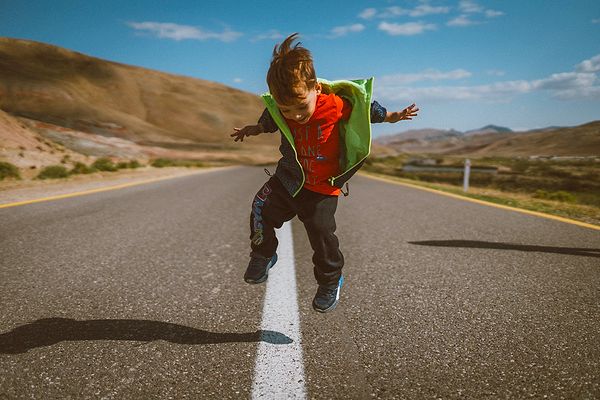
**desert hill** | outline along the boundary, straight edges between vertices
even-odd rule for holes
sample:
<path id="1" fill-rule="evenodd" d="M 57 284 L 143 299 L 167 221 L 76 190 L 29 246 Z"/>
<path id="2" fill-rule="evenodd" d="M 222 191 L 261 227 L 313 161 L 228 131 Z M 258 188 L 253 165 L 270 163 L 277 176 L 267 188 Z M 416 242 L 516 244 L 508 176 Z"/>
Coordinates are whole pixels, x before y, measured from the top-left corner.
<path id="1" fill-rule="evenodd" d="M 558 128 L 547 130 L 526 132 L 497 140 L 479 151 L 480 154 L 485 155 L 501 154 L 516 156 L 538 155 L 561 156 L 600 156 L 600 120 L 573 127 Z"/>
<path id="2" fill-rule="evenodd" d="M 8 132 L 15 127 L 7 121 L 9 117 L 18 117 L 17 124 L 31 132 L 42 133 L 46 138 L 62 144 L 68 148 L 82 144 L 73 138 L 87 135 L 87 139 L 96 142 L 102 137 L 122 140 L 121 147 L 131 146 L 172 148 L 178 151 L 187 150 L 215 151 L 251 154 L 255 153 L 260 158 L 274 159 L 279 139 L 277 135 L 263 135 L 235 144 L 229 136 L 234 126 L 242 126 L 256 121 L 263 109 L 263 104 L 258 96 L 209 81 L 170 74 L 95 58 L 59 47 L 32 41 L 7 38 L 0 38 L 0 109 L 6 113 L 1 119 L 0 131 Z M 2 141 L 0 147 L 9 145 Z"/>
<path id="3" fill-rule="evenodd" d="M 457 138 L 463 136 L 462 132 L 453 129 L 447 130 L 428 128 L 424 129 L 415 129 L 396 134 L 382 136 L 374 140 L 379 144 L 384 145 L 407 141 L 417 142 L 423 140 L 444 140 L 452 138 Z"/>
<path id="4" fill-rule="evenodd" d="M 600 156 L 600 120 L 573 127 L 553 127 L 523 132 L 514 132 L 507 128 L 489 125 L 479 129 L 463 132 L 452 130 L 420 129 L 378 138 L 375 142 L 397 152 L 412 153 L 424 153 L 450 155 L 490 156 L 503 156 L 507 157 L 522 156 Z"/>
<path id="5" fill-rule="evenodd" d="M 507 133 L 514 132 L 509 128 L 493 125 L 487 125 L 483 127 L 478 129 L 470 130 L 464 132 L 464 135 L 469 136 L 481 134 L 494 133 Z"/>

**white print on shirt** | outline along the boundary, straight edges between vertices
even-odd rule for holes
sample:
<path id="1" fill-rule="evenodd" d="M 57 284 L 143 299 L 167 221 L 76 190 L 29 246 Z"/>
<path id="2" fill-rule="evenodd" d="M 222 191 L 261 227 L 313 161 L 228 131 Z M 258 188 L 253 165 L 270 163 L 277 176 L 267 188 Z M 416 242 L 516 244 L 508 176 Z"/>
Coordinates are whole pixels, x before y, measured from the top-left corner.
<path id="1" fill-rule="evenodd" d="M 314 173 L 314 163 L 317 161 L 324 161 L 328 158 L 321 154 L 321 146 L 318 142 L 323 136 L 321 125 L 317 125 L 317 143 L 310 147 L 309 139 L 309 135 L 312 125 L 307 125 L 301 128 L 293 128 L 293 134 L 297 147 L 297 152 L 302 158 L 301 162 L 304 170 L 310 173 Z M 321 179 L 315 175 L 311 177 L 307 178 L 309 184 L 315 184 Z"/>

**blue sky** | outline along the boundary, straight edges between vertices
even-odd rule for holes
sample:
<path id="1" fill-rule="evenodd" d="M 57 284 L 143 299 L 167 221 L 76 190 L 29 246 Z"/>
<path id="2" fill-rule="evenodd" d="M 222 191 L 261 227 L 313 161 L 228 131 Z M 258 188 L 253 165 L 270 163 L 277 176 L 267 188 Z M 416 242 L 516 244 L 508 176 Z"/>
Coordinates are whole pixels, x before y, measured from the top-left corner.
<path id="1" fill-rule="evenodd" d="M 283 0 L 273 1 L 186 1 L 180 0 L 132 1 L 0 0 L 0 36 L 35 40 L 53 44 L 105 59 L 218 82 L 258 94 L 267 90 L 265 79 L 273 46 L 290 33 L 300 32 L 302 43 L 312 51 L 318 76 L 332 80 L 375 76 L 375 98 L 389 109 L 401 109 L 415 101 L 422 110 L 415 121 L 374 125 L 375 135 L 429 127 L 433 128 L 467 130 L 490 124 L 505 126 L 517 130 L 556 125 L 570 126 L 600 119 L 600 1 L 596 0 L 428 0 L 334 1 L 308 2 Z"/>

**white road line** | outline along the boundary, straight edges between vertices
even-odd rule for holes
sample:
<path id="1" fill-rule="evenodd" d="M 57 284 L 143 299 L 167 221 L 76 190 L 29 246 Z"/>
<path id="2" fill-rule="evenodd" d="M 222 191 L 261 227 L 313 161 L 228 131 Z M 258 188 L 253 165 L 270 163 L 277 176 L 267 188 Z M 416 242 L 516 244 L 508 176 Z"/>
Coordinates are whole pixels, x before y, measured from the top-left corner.
<path id="1" fill-rule="evenodd" d="M 259 345 L 252 392 L 252 399 L 306 399 L 304 371 L 302 356 L 300 326 L 297 298 L 293 244 L 291 222 L 286 222 L 277 232 L 279 243 L 277 252 L 278 256 L 278 261 L 269 273 L 263 309 L 261 329 L 265 331 L 273 331 L 288 336 L 293 342 L 289 344 L 278 344 L 268 343 L 262 339 Z"/>

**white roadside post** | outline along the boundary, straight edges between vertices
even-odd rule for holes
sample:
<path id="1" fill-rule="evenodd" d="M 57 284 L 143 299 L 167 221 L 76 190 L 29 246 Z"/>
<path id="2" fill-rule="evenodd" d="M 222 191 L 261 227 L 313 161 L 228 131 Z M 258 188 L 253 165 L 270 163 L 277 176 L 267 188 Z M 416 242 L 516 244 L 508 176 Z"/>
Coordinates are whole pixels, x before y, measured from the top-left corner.
<path id="1" fill-rule="evenodd" d="M 465 164 L 464 175 L 463 190 L 464 192 L 468 192 L 469 186 L 469 182 L 470 170 L 471 164 L 470 159 L 466 159 Z"/>

